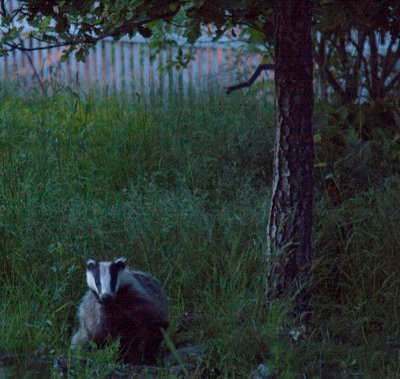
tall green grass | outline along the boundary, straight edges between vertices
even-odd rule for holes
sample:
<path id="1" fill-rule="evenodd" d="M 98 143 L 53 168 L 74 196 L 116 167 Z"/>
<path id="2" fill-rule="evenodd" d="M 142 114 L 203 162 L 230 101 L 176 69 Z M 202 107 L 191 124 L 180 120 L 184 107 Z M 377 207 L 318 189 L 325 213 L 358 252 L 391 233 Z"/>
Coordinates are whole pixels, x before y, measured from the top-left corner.
<path id="1" fill-rule="evenodd" d="M 235 326 L 242 317 L 249 329 L 260 310 L 263 270 L 262 264 L 263 234 L 268 206 L 267 173 L 271 168 L 258 165 L 253 158 L 263 150 L 270 150 L 272 137 L 264 139 L 265 128 L 270 128 L 271 120 L 265 117 L 265 106 L 254 99 L 221 99 L 216 97 L 183 103 L 176 99 L 167 104 L 149 105 L 125 102 L 118 98 L 102 99 L 91 96 L 80 98 L 72 92 L 49 98 L 22 98 L 3 92 L 0 107 L 1 137 L 1 252 L 2 312 L 1 331 L 2 349 L 30 356 L 33 352 L 44 354 L 54 350 L 63 351 L 67 348 L 75 322 L 76 306 L 85 289 L 83 265 L 89 256 L 106 259 L 123 255 L 128 257 L 132 266 L 155 273 L 162 280 L 171 299 L 171 333 L 178 324 L 181 315 L 187 312 L 195 313 L 199 323 L 192 332 L 194 344 L 205 342 L 211 345 L 213 365 L 221 365 L 229 372 L 235 372 L 238 355 L 228 338 L 236 338 L 241 345 Z M 242 351 L 251 356 L 247 346 Z M 259 344 L 266 344 L 260 337 Z"/>
<path id="2" fill-rule="evenodd" d="M 68 90 L 51 97 L 29 96 L 19 97 L 13 92 L 3 90 L 0 94 L 0 331 L 1 351 L 11 352 L 20 358 L 22 366 L 35 357 L 50 358 L 57 354 L 67 355 L 70 338 L 76 326 L 76 307 L 85 290 L 84 261 L 90 257 L 105 259 L 126 255 L 131 266 L 154 273 L 163 282 L 171 304 L 171 339 L 176 345 L 205 343 L 208 347 L 205 362 L 210 368 L 217 368 L 223 377 L 245 377 L 262 361 L 273 367 L 279 377 L 352 377 L 396 377 L 399 373 L 399 273 L 398 262 L 399 240 L 396 232 L 400 221 L 399 200 L 399 178 L 395 175 L 381 185 L 368 181 L 339 204 L 334 203 L 325 186 L 324 177 L 318 172 L 314 241 L 313 293 L 314 325 L 306 339 L 293 345 L 283 327 L 291 322 L 284 317 L 284 306 L 266 312 L 263 306 L 265 234 L 269 204 L 273 140 L 273 114 L 271 106 L 250 95 L 234 94 L 228 97 L 217 94 L 183 101 L 177 97 L 150 105 L 118 98 L 99 98 L 93 93 L 82 97 Z M 176 335 L 187 312 L 192 318 L 184 335 Z M 317 160 L 325 158 L 326 146 L 317 145 Z M 114 356 L 96 352 L 99 362 Z M 81 376 L 93 375 L 87 368 Z"/>

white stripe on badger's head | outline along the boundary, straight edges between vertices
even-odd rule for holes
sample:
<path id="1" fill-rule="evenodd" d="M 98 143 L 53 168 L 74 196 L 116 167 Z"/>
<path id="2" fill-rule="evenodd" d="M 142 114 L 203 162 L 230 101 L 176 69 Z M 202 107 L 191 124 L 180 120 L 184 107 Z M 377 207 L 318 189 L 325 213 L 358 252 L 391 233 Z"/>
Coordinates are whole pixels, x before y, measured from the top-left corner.
<path id="1" fill-rule="evenodd" d="M 98 297 L 101 302 L 108 302 L 113 299 L 114 299 L 123 281 L 122 278 L 122 274 L 126 267 L 126 258 L 118 258 L 110 262 L 106 261 L 98 262 L 93 259 L 89 259 L 87 262 L 87 266 L 86 277 L 88 286 Z"/>

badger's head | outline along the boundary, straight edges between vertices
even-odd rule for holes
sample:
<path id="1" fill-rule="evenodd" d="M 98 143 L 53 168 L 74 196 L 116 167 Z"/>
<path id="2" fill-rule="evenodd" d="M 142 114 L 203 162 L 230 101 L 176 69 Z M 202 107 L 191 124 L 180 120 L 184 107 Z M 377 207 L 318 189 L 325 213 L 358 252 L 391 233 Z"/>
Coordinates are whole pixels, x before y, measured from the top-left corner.
<path id="1" fill-rule="evenodd" d="M 114 300 L 123 282 L 123 276 L 126 266 L 126 258 L 121 257 L 111 261 L 104 261 L 98 262 L 93 259 L 88 259 L 86 267 L 86 277 L 88 286 L 96 295 L 101 303 L 108 304 Z"/>

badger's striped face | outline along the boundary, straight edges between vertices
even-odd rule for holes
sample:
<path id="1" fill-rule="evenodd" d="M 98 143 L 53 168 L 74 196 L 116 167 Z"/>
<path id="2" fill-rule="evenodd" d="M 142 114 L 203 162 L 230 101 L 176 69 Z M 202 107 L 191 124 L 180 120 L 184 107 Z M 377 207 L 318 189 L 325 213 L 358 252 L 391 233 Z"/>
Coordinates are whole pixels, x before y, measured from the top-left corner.
<path id="1" fill-rule="evenodd" d="M 126 258 L 119 258 L 109 262 L 98 262 L 92 259 L 87 260 L 87 264 L 86 277 L 88 286 L 99 298 L 100 302 L 105 303 L 112 301 L 118 292 L 121 284 L 121 275 L 126 267 Z"/>

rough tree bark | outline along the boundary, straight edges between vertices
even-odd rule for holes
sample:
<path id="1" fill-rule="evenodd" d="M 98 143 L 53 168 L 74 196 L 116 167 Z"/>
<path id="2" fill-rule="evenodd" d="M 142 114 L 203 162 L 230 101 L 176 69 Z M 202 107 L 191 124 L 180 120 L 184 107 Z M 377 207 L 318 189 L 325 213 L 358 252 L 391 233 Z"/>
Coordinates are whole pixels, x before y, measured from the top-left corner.
<path id="1" fill-rule="evenodd" d="M 272 198 L 268 228 L 268 266 L 266 299 L 268 304 L 276 300 L 288 297 L 295 300 L 293 311 L 300 316 L 304 316 L 310 312 L 309 294 L 306 288 L 310 278 L 313 192 L 313 172 L 314 154 L 312 124 L 313 100 L 313 75 L 311 29 L 311 0 L 274 0 L 273 5 L 275 25 L 275 71 L 276 105 L 276 131 Z"/>

